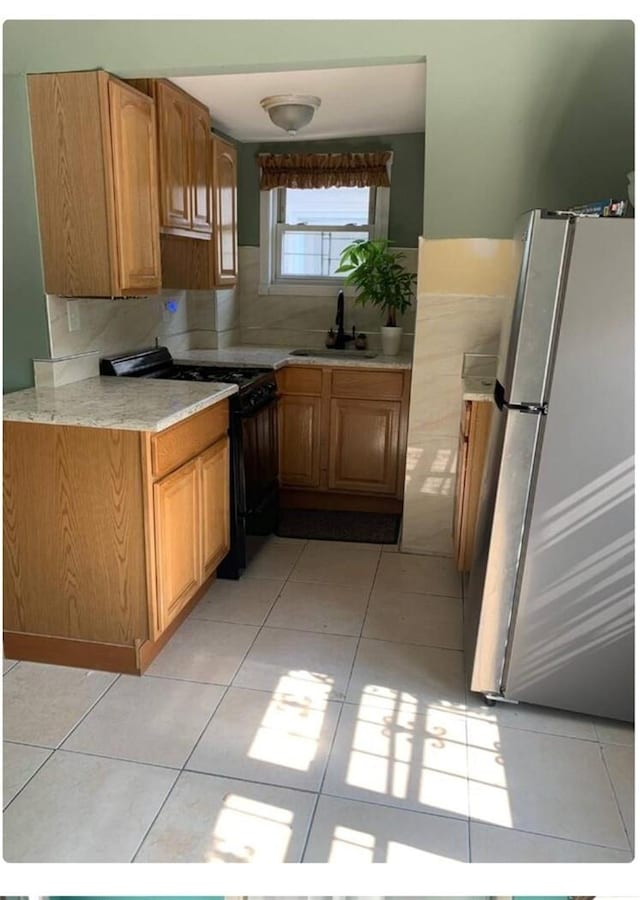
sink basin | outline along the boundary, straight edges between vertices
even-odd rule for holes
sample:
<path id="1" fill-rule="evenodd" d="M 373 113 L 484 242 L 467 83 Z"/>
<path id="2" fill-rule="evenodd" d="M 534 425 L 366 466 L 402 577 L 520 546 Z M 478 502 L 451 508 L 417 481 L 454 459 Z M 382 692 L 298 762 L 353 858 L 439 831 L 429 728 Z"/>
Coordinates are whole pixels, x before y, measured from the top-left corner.
<path id="1" fill-rule="evenodd" d="M 336 349 L 309 349 L 299 348 L 291 351 L 290 355 L 301 357 L 325 357 L 336 358 L 359 359 L 363 358 L 370 359 L 376 358 L 378 354 L 368 351 L 352 351 Z"/>

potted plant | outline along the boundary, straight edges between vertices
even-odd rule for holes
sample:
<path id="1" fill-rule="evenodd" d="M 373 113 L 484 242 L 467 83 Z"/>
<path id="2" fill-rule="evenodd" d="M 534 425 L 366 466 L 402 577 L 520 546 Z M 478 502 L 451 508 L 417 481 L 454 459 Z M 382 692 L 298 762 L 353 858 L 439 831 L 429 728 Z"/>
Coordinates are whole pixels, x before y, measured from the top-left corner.
<path id="1" fill-rule="evenodd" d="M 357 291 L 355 302 L 364 305 L 368 303 L 381 307 L 385 317 L 386 324 L 381 327 L 383 354 L 388 355 L 396 355 L 399 351 L 403 328 L 397 324 L 397 314 L 403 314 L 412 302 L 416 280 L 416 275 L 407 271 L 401 263 L 405 256 L 402 252 L 394 252 L 390 250 L 390 240 L 377 240 L 359 240 L 345 247 L 341 254 L 339 266 L 336 270 L 337 274 L 345 274 L 345 285 L 355 287 Z"/>

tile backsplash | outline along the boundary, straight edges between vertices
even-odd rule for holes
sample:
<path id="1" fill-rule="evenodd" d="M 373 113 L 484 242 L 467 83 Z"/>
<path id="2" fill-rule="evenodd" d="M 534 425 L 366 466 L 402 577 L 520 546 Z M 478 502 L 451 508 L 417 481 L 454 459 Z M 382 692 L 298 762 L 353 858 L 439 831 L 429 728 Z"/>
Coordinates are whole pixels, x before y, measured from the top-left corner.
<path id="1" fill-rule="evenodd" d="M 242 343 L 264 345 L 314 347 L 322 347 L 328 330 L 335 324 L 337 287 L 332 295 L 316 295 L 279 294 L 275 291 L 267 295 L 259 294 L 259 247 L 239 247 L 239 288 L 237 319 L 240 330 Z M 357 332 L 366 332 L 370 349 L 380 349 L 380 327 L 383 323 L 380 311 L 374 307 L 357 305 L 347 296 L 345 300 L 345 330 L 349 333 L 354 324 Z M 403 349 L 410 350 L 413 345 L 415 325 L 415 302 L 399 322 L 403 328 Z M 402 249 L 406 256 L 406 266 L 411 271 L 417 271 L 417 248 L 396 248 Z"/>

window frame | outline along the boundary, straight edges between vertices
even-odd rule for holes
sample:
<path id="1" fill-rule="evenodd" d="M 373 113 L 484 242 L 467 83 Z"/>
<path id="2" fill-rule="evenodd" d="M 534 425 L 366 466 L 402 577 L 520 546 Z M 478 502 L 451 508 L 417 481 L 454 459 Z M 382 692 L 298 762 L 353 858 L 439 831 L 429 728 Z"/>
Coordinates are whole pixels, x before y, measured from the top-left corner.
<path id="1" fill-rule="evenodd" d="M 262 295 L 275 294 L 291 294 L 320 296 L 324 295 L 331 296 L 335 295 L 336 287 L 344 280 L 338 276 L 301 277 L 282 275 L 280 271 L 281 247 L 282 234 L 284 230 L 317 231 L 353 231 L 355 226 L 287 226 L 279 221 L 284 188 L 276 188 L 260 192 L 260 277 L 258 293 Z M 386 187 L 376 187 L 371 202 L 373 221 L 367 226 L 357 228 L 363 231 L 368 230 L 370 239 L 382 239 L 388 237 L 390 188 Z M 354 293 L 352 289 L 347 289 L 347 295 Z"/>

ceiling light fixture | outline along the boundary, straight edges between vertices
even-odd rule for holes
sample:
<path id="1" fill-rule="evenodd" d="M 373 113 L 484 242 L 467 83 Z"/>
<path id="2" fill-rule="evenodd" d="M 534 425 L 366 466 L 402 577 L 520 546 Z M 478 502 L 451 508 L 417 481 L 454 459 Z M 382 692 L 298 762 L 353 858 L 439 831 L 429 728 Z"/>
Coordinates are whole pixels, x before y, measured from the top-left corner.
<path id="1" fill-rule="evenodd" d="M 296 134 L 298 130 L 310 123 L 316 110 L 322 104 L 319 97 L 307 95 L 287 94 L 285 95 L 276 95 L 264 98 L 260 101 L 262 106 L 268 114 L 273 124 L 291 134 Z"/>

